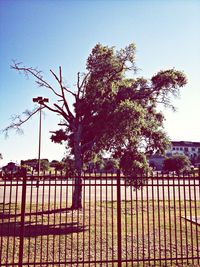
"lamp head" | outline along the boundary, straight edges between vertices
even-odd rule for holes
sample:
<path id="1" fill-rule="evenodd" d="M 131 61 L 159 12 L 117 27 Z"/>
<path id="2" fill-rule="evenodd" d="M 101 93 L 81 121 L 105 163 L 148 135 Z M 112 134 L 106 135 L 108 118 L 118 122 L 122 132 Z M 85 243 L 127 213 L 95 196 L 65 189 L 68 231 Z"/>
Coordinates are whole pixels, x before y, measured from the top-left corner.
<path id="1" fill-rule="evenodd" d="M 33 102 L 38 102 L 38 104 L 40 100 L 41 102 L 42 98 L 40 95 L 39 97 L 35 98 L 33 98 Z"/>

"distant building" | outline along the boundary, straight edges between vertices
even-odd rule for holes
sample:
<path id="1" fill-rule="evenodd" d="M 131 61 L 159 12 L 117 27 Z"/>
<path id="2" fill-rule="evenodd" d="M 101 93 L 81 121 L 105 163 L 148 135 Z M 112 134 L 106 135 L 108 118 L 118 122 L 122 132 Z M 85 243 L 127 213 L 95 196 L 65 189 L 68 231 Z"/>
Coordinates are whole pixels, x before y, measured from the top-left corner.
<path id="1" fill-rule="evenodd" d="M 9 162 L 6 166 L 2 167 L 2 172 L 5 173 L 14 173 L 19 171 L 20 167 L 19 165 L 13 162 Z"/>
<path id="2" fill-rule="evenodd" d="M 172 144 L 171 149 L 166 152 L 166 156 L 171 156 L 175 154 L 186 155 L 189 159 L 198 158 L 196 157 L 200 156 L 200 142 L 196 142 L 182 141 L 172 141 L 171 144 Z"/>
<path id="3" fill-rule="evenodd" d="M 171 144 L 171 148 L 165 152 L 166 157 L 170 157 L 174 155 L 184 155 L 188 157 L 193 165 L 197 167 L 200 165 L 200 142 L 182 141 L 172 141 Z M 165 157 L 158 154 L 155 154 L 149 157 L 149 163 L 151 167 L 157 170 L 162 170 Z"/>

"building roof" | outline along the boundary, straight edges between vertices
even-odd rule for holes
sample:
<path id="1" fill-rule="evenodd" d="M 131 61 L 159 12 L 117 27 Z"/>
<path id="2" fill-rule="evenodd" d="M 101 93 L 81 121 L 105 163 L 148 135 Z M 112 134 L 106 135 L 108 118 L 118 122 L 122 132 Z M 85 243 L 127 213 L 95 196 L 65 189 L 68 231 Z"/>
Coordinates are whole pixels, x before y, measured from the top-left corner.
<path id="1" fill-rule="evenodd" d="M 172 142 L 172 146 L 178 146 L 193 147 L 200 147 L 200 142 L 196 142 L 186 141 L 172 141 L 171 144 Z"/>

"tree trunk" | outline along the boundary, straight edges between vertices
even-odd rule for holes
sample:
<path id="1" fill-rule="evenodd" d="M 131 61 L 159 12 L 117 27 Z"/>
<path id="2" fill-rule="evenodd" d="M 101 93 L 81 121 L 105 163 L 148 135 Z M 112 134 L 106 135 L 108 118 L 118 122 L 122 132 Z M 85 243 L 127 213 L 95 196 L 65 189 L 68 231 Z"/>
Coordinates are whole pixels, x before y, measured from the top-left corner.
<path id="1" fill-rule="evenodd" d="M 82 170 L 83 162 L 81 151 L 81 136 L 82 128 L 80 124 L 79 124 L 77 128 L 75 134 L 74 143 L 74 147 L 75 165 L 76 170 L 75 183 L 75 187 L 73 192 L 72 203 L 72 209 L 81 209 L 82 207 L 82 183 L 81 174 Z"/>
<path id="2" fill-rule="evenodd" d="M 74 209 L 79 210 L 77 209 L 82 209 L 82 180 L 79 175 L 78 177 L 75 178 L 75 187 L 73 192 L 72 207 L 70 208 Z"/>

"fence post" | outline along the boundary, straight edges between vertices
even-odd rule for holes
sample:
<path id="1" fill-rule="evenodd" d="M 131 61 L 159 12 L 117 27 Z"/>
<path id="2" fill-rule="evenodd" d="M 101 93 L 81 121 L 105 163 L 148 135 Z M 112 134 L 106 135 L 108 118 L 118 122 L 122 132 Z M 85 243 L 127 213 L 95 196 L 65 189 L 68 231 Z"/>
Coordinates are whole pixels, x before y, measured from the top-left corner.
<path id="1" fill-rule="evenodd" d="M 117 173 L 117 235 L 118 251 L 118 267 L 121 267 L 122 263 L 122 244 L 121 221 L 121 184 L 120 180 L 121 180 L 120 174 L 120 170 L 118 170 Z"/>
<path id="2" fill-rule="evenodd" d="M 25 219 L 25 215 L 26 197 L 26 170 L 24 167 L 22 170 L 23 181 L 22 188 L 21 209 L 21 215 L 20 232 L 20 236 L 19 253 L 19 267 L 22 267 L 23 265 L 23 257 L 24 239 L 24 233 Z"/>

